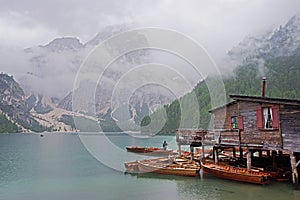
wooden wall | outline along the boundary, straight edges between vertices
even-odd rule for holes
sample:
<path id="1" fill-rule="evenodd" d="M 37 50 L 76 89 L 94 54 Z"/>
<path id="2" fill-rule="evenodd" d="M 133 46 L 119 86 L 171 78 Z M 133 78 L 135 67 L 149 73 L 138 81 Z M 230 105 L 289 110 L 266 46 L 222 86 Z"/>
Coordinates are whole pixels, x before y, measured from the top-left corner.
<path id="1" fill-rule="evenodd" d="M 281 109 L 280 116 L 280 122 L 282 131 L 283 143 L 283 148 L 290 151 L 295 152 L 300 152 L 300 107 L 293 106 L 289 106 L 285 105 L 286 106 L 281 106 L 280 111 Z"/>
<path id="2" fill-rule="evenodd" d="M 241 132 L 241 143 L 244 144 L 252 146 L 258 145 L 264 148 L 267 148 L 276 150 L 276 149 L 280 150 L 282 147 L 282 140 L 281 135 L 280 128 L 276 130 L 259 130 L 257 124 L 257 108 L 260 107 L 270 107 L 274 105 L 272 104 L 263 104 L 252 102 L 239 102 L 240 115 L 243 116 L 243 120 L 244 128 Z"/>
<path id="3" fill-rule="evenodd" d="M 217 129 L 230 130 L 230 124 L 231 116 L 243 116 L 243 128 L 240 132 L 241 138 L 241 145 L 244 146 L 266 148 L 274 150 L 281 150 L 282 146 L 282 138 L 280 128 L 276 130 L 259 130 L 257 124 L 257 108 L 263 106 L 272 106 L 272 104 L 260 104 L 260 103 L 241 101 L 243 102 L 237 102 L 233 104 L 229 104 L 226 108 L 227 109 L 223 108 L 213 111 L 214 117 L 214 128 Z M 225 145 L 227 141 L 236 141 L 236 136 L 232 138 L 232 131 L 221 131 L 221 145 L 222 143 L 222 138 Z"/>
<path id="4" fill-rule="evenodd" d="M 226 130 L 230 128 L 230 124 L 231 116 L 236 116 L 238 115 L 237 108 L 237 104 L 232 104 L 232 105 L 222 108 L 218 109 L 213 112 L 214 116 L 214 129 L 222 129 Z"/>

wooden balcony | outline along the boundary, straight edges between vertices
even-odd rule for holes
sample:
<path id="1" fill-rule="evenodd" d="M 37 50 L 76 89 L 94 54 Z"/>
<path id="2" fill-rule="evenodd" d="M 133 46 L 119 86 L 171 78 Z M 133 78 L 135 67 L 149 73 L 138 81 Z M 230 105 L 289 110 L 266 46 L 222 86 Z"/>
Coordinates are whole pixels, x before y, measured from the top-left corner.
<path id="1" fill-rule="evenodd" d="M 195 145 L 199 146 L 204 145 L 213 145 L 215 144 L 214 137 L 215 139 L 214 135 L 210 134 L 211 133 L 207 130 L 177 130 L 176 137 L 176 141 L 178 145 L 190 145 L 195 146 Z"/>
<path id="2" fill-rule="evenodd" d="M 204 145 L 227 145 L 238 146 L 239 144 L 239 134 L 237 130 L 178 130 L 176 134 L 176 141 L 178 145 L 183 145 L 200 144 L 200 143 Z"/>

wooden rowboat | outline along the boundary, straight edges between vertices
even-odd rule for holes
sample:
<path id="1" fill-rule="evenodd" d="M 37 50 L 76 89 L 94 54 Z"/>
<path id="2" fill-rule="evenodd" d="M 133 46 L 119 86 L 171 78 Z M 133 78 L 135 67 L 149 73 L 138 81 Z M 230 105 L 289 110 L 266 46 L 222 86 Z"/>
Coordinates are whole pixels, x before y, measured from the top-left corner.
<path id="1" fill-rule="evenodd" d="M 124 165 L 126 169 L 126 172 L 131 173 L 135 173 L 139 172 L 138 166 L 138 162 L 136 161 L 131 161 L 129 162 L 125 162 Z"/>
<path id="2" fill-rule="evenodd" d="M 171 164 L 169 160 L 162 162 L 154 159 L 152 160 L 147 160 L 137 161 L 138 165 L 138 168 L 139 172 L 144 173 L 153 173 L 169 175 L 184 176 L 189 176 L 194 177 L 199 176 L 200 166 L 199 164 L 195 162 L 189 163 L 172 163 Z"/>
<path id="3" fill-rule="evenodd" d="M 266 184 L 270 183 L 270 173 L 256 171 L 252 170 L 248 170 L 244 168 L 234 167 L 226 165 L 218 165 L 210 163 L 202 163 L 202 168 L 203 172 L 221 178 L 227 179 L 244 182 L 258 184 Z"/>
<path id="4" fill-rule="evenodd" d="M 125 173 L 126 172 L 131 173 L 136 173 L 140 172 L 138 166 L 138 161 L 136 160 L 134 161 L 125 162 L 124 165 L 126 169 Z M 167 158 L 156 158 L 152 159 L 147 159 L 142 161 L 145 162 L 160 162 L 160 163 L 164 162 L 168 162 L 169 159 Z"/>
<path id="5" fill-rule="evenodd" d="M 131 146 L 127 146 L 126 149 L 128 152 L 139 153 L 147 154 L 148 155 L 153 156 L 158 155 L 156 156 L 171 155 L 173 154 L 173 150 L 164 150 L 163 148 L 153 147 L 147 147 Z"/>

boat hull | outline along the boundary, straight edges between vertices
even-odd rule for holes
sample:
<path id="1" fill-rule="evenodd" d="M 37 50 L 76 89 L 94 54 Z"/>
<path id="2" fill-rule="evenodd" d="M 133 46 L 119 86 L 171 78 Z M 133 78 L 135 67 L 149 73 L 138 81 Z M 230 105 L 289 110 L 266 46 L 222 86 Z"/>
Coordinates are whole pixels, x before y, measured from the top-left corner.
<path id="1" fill-rule="evenodd" d="M 128 152 L 139 153 L 145 154 L 151 156 L 160 156 L 171 155 L 173 154 L 173 150 L 165 150 L 161 148 L 155 147 L 142 147 L 132 146 L 128 146 L 130 147 L 126 147 L 126 149 Z"/>
<path id="2" fill-rule="evenodd" d="M 249 183 L 260 184 L 266 184 L 270 183 L 270 178 L 269 180 L 270 175 L 269 173 L 259 172 L 248 170 L 243 168 L 239 168 L 228 166 L 222 166 L 211 164 L 202 164 L 202 168 L 203 172 L 221 178 L 232 180 Z"/>
<path id="3" fill-rule="evenodd" d="M 182 167 L 176 166 L 172 167 L 166 166 L 160 166 L 162 167 L 151 165 L 151 163 L 145 163 L 138 161 L 138 168 L 139 172 L 146 173 L 153 173 L 169 175 L 183 176 L 187 176 L 194 177 L 199 176 L 200 167 L 188 168 L 190 167 Z"/>
<path id="4" fill-rule="evenodd" d="M 138 166 L 138 162 L 136 161 L 132 161 L 128 162 L 125 162 L 124 165 L 126 169 L 125 173 L 126 172 L 131 173 L 135 173 L 139 172 Z"/>

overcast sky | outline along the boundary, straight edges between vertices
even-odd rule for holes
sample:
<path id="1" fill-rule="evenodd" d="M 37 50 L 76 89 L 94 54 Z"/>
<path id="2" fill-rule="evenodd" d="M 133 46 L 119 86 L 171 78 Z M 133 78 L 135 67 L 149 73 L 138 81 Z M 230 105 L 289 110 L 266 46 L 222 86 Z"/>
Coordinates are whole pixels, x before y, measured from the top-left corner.
<path id="1" fill-rule="evenodd" d="M 212 56 L 215 59 L 221 55 L 248 35 L 255 35 L 285 23 L 291 17 L 300 12 L 300 0 L 294 0 L 193 0 L 189 1 L 165 0 L 75 0 L 0 0 L 0 48 L 10 47 L 19 48 L 24 48 L 42 44 L 46 44 L 57 37 L 66 36 L 73 36 L 77 37 L 84 43 L 94 37 L 104 26 L 123 23 L 133 23 L 137 26 L 149 26 L 169 28 L 179 31 L 192 37 L 205 47 Z"/>

